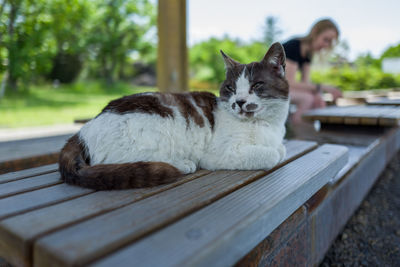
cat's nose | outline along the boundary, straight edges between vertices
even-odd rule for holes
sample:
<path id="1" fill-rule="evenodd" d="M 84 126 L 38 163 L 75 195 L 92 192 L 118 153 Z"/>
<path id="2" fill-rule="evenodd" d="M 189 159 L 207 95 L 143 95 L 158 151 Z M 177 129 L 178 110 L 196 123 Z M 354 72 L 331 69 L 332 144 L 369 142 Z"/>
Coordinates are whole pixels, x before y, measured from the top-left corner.
<path id="1" fill-rule="evenodd" d="M 238 104 L 241 109 L 243 105 L 243 104 L 247 102 L 242 100 L 237 100 L 236 102 L 237 106 Z"/>

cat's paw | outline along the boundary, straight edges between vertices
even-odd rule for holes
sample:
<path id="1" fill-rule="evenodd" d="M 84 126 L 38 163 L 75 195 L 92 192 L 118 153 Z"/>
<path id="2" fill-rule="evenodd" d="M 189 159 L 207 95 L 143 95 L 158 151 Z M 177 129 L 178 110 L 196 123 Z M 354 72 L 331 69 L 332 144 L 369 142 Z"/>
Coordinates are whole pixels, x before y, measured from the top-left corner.
<path id="1" fill-rule="evenodd" d="M 178 162 L 174 162 L 173 165 L 177 168 L 184 174 L 194 173 L 197 169 L 197 166 L 193 161 L 189 160 L 181 160 Z"/>
<path id="2" fill-rule="evenodd" d="M 281 159 L 281 155 L 276 148 L 261 146 L 248 146 L 243 149 L 242 159 L 242 163 L 245 165 L 243 169 L 270 169 L 279 163 Z"/>
<path id="3" fill-rule="evenodd" d="M 266 159 L 265 157 L 264 165 L 263 169 L 270 169 L 276 166 L 281 160 L 281 153 L 276 149 L 269 148 L 268 151 Z"/>
<path id="4" fill-rule="evenodd" d="M 281 162 L 285 159 L 286 155 L 286 148 L 282 143 L 280 146 L 279 144 L 278 151 L 279 155 L 280 153 L 280 158 L 279 162 Z"/>

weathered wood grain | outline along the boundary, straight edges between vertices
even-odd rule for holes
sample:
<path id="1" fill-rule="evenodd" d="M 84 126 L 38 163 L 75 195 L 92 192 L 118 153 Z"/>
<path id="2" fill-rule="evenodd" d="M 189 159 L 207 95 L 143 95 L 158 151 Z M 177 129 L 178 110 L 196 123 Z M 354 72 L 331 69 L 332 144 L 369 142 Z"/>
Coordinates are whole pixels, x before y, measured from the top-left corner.
<path id="1" fill-rule="evenodd" d="M 84 264 L 124 245 L 162 227 L 167 224 L 220 198 L 266 174 L 266 171 L 218 171 L 204 176 L 199 179 L 194 180 L 121 208 L 51 234 L 40 239 L 35 243 L 34 256 L 35 263 L 39 266 L 80 264 Z M 286 144 L 289 152 L 286 161 L 291 160 L 315 147 L 315 142 L 291 141 Z"/>
<path id="2" fill-rule="evenodd" d="M 11 196 L 6 198 L 0 199 L 0 220 L 13 215 L 30 210 L 39 208 L 57 203 L 61 201 L 70 199 L 79 196 L 94 192 L 93 190 L 88 189 L 75 186 L 71 186 L 64 184 L 57 185 L 16 195 Z"/>
<path id="3" fill-rule="evenodd" d="M 72 134 L 65 134 L 67 135 L 54 136 L 38 138 L 19 140 L 6 142 L 0 142 L 0 151 L 3 153 L 0 153 L 0 162 L 21 159 L 25 158 L 29 158 L 41 155 L 45 155 L 59 152 L 67 140 Z"/>
<path id="4" fill-rule="evenodd" d="M 338 182 L 342 179 L 344 178 L 345 174 L 350 172 L 350 170 L 354 168 L 362 159 L 364 156 L 368 154 L 368 152 L 372 150 L 378 143 L 376 142 L 369 146 L 359 146 L 345 145 L 348 149 L 348 161 L 344 167 L 338 172 L 338 174 L 329 181 L 330 184 L 334 184 Z"/>
<path id="5" fill-rule="evenodd" d="M 8 182 L 17 180 L 31 177 L 49 173 L 58 171 L 58 164 L 50 164 L 48 165 L 33 168 L 4 174 L 0 175 L 0 184 Z"/>
<path id="6" fill-rule="evenodd" d="M 54 204 L 88 194 L 94 191 L 87 189 L 61 184 L 50 187 L 12 196 L 4 199 L 0 199 L 0 220 L 5 219 L 5 218 L 35 209 Z M 15 266 L 31 266 L 33 261 L 28 257 L 22 257 L 20 256 L 30 252 L 25 250 L 25 248 L 19 241 L 17 233 L 0 228 L 0 257 L 2 257 Z M 23 222 L 19 220 L 19 223 L 25 223 L 26 231 L 29 231 L 32 221 L 27 221 Z M 55 219 L 52 214 L 48 214 L 48 217 L 43 219 L 50 220 Z"/>
<path id="7" fill-rule="evenodd" d="M 230 266 L 251 250 L 301 205 L 333 177 L 343 167 L 347 160 L 347 148 L 340 146 L 325 145 L 288 164 L 268 175 L 236 191 L 204 208 L 165 228 L 97 262 L 92 266 Z"/>
<path id="8" fill-rule="evenodd" d="M 28 178 L 9 182 L 0 184 L 0 199 L 17 194 L 42 188 L 61 183 L 60 174 L 56 172 L 50 173 L 38 176 Z"/>
<path id="9" fill-rule="evenodd" d="M 43 208 L 39 209 L 6 219 L 0 222 L 0 238 L 4 243 L 2 248 L 0 245 L 0 251 L 8 251 L 8 254 L 12 253 L 14 260 L 17 258 L 24 262 L 32 262 L 32 247 L 34 240 L 48 233 L 98 215 L 113 210 L 171 188 L 210 173 L 210 171 L 200 170 L 194 174 L 188 175 L 174 183 L 150 188 L 126 190 L 102 191 L 96 192 Z M 58 193 L 49 199 L 59 198 L 61 194 Z M 26 208 L 27 202 L 22 202 L 21 208 Z M 62 185 L 67 187 L 76 188 L 68 185 Z M 49 191 L 49 193 L 54 195 L 54 191 Z"/>

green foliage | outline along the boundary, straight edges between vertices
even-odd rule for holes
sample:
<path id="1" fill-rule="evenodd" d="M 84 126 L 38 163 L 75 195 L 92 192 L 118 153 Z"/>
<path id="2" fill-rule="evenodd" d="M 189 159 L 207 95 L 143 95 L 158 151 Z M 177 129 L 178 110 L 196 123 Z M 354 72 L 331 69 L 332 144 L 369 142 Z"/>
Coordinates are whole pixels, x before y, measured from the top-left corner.
<path id="1" fill-rule="evenodd" d="M 353 91 L 358 90 L 378 89 L 385 88 L 393 88 L 400 87 L 400 75 L 395 75 L 383 73 L 380 69 L 372 66 L 368 66 L 350 67 L 349 65 L 345 65 L 324 71 L 312 71 L 311 76 L 312 81 L 319 83 L 329 84 L 340 88 L 343 90 L 349 90 Z"/>
<path id="2" fill-rule="evenodd" d="M 72 82 L 79 74 L 83 66 L 87 68 L 86 77 L 102 77 L 110 81 L 124 76 L 124 70 L 132 62 L 131 57 L 136 51 L 136 59 L 144 59 L 153 63 L 155 59 L 154 29 L 156 18 L 154 5 L 148 0 L 95 0 L 91 1 L 83 0 L 2 0 L 0 4 L 0 74 L 7 71 L 7 89 L 15 89 L 19 86 L 27 85 L 31 82 L 37 82 L 46 78 L 63 82 Z"/>
<path id="3" fill-rule="evenodd" d="M 46 125 L 52 124 L 71 123 L 76 119 L 81 118 L 91 118 L 97 115 L 101 110 L 110 100 L 126 95 L 148 91 L 155 91 L 155 88 L 147 87 L 137 87 L 124 82 L 116 82 L 112 85 L 99 81 L 82 81 L 69 85 L 62 85 L 56 89 L 48 84 L 32 85 L 29 91 L 25 91 L 15 92 L 9 91 L 4 98 L 0 100 L 0 128 L 7 127 L 16 127 Z"/>
<path id="4" fill-rule="evenodd" d="M 268 49 L 266 45 L 260 42 L 254 42 L 246 45 L 239 40 L 232 40 L 227 36 L 220 39 L 212 38 L 207 41 L 201 42 L 193 46 L 190 50 L 189 58 L 191 79 L 199 81 L 205 81 L 215 85 L 220 82 L 225 78 L 225 69 L 220 50 L 224 51 L 228 55 L 234 59 L 242 63 L 248 63 L 261 60 Z"/>
<path id="5" fill-rule="evenodd" d="M 128 60 L 129 53 L 136 52 L 139 54 L 146 54 L 146 52 L 154 52 L 150 43 L 145 39 L 146 35 L 155 23 L 155 10 L 151 3 L 147 0 L 110 0 L 106 1 L 98 0 L 97 11 L 93 19 L 93 27 L 91 31 L 90 40 L 91 47 L 95 52 L 96 60 L 92 63 L 95 67 L 92 71 L 96 75 L 105 77 L 108 81 L 112 81 L 118 68 L 122 70 Z"/>
<path id="6" fill-rule="evenodd" d="M 400 57 L 400 42 L 398 45 L 389 47 L 388 49 L 384 51 L 385 52 L 381 55 L 381 59 L 389 57 L 391 58 L 392 57 Z"/>
<path id="7" fill-rule="evenodd" d="M 25 84 L 41 73 L 48 71 L 51 66 L 49 62 L 52 55 L 52 40 L 48 37 L 48 32 L 50 25 L 50 19 L 47 13 L 48 7 L 46 0 L 29 1 L 27 0 L 3 0 L 0 16 L 0 54 L 3 55 L 1 64 L 3 70 L 7 69 L 9 74 L 8 86 L 15 90 L 19 81 Z"/>

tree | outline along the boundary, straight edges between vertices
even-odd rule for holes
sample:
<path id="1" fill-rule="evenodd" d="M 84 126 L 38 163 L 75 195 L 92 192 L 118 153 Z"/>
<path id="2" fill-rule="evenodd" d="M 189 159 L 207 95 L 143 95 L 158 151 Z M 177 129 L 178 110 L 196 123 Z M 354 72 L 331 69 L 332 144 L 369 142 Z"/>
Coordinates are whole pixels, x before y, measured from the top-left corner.
<path id="1" fill-rule="evenodd" d="M 279 37 L 282 33 L 282 32 L 277 25 L 278 23 L 278 18 L 276 17 L 271 16 L 267 16 L 265 20 L 264 31 L 264 36 L 263 40 L 266 44 L 268 48 L 269 47 L 275 42 L 279 39 Z"/>
<path id="2" fill-rule="evenodd" d="M 47 5 L 45 0 L 38 0 L 34 1 L 24 0 L 4 0 L 1 7 L 0 28 L 0 35 L 3 36 L 0 47 L 2 48 L 0 54 L 5 54 L 7 59 L 3 64 L 6 64 L 7 78 L 6 87 L 16 92 L 19 81 L 26 83 L 35 76 L 34 75 L 50 67 L 48 60 L 51 56 L 51 41 L 48 37 L 48 33 L 49 21 L 46 12 Z"/>
<path id="3" fill-rule="evenodd" d="M 400 43 L 394 46 L 392 46 L 385 50 L 381 56 L 381 59 L 389 57 L 400 57 Z"/>
<path id="4" fill-rule="evenodd" d="M 95 58 L 98 63 L 96 64 L 101 70 L 101 76 L 109 82 L 113 82 L 118 68 L 123 68 L 130 53 L 135 51 L 140 53 L 140 47 L 144 50 L 149 49 L 145 44 L 146 33 L 155 25 L 155 10 L 153 5 L 147 0 L 109 0 L 106 2 L 99 0 L 97 7 L 97 13 L 94 18 L 90 42 L 91 48 L 95 54 Z"/>
<path id="5" fill-rule="evenodd" d="M 63 83 L 68 83 L 73 81 L 79 74 L 82 68 L 84 59 L 87 49 L 89 26 L 90 19 L 94 12 L 95 8 L 91 2 L 84 0 L 52 0 L 49 6 L 49 13 L 51 17 L 51 24 L 50 29 L 55 42 L 56 51 L 52 61 L 52 67 L 48 77 L 52 80 L 57 80 Z"/>
<path id="6" fill-rule="evenodd" d="M 209 82 L 215 84 L 221 82 L 225 77 L 225 67 L 221 55 L 219 51 L 222 50 L 228 55 L 234 59 L 242 63 L 248 63 L 261 60 L 269 48 L 264 43 L 258 42 L 254 42 L 247 44 L 238 39 L 234 40 L 226 36 L 220 39 L 216 38 L 210 38 L 210 39 L 199 43 L 190 48 L 189 58 L 191 69 L 191 77 L 196 80 Z"/>

